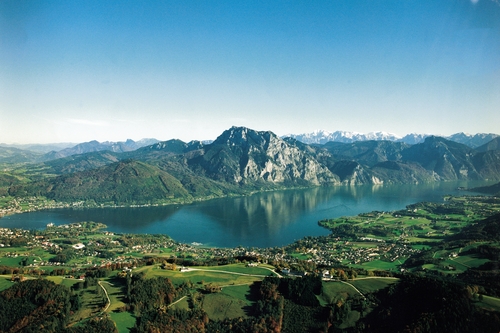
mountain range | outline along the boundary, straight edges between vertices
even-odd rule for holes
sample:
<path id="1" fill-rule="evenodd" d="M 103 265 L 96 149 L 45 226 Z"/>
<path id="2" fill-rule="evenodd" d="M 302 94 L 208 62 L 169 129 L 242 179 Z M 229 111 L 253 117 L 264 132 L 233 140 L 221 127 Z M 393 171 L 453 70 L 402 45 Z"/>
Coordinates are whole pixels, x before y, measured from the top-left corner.
<path id="1" fill-rule="evenodd" d="M 149 144 L 134 150 L 123 151 L 123 147 L 112 150 L 97 150 L 94 143 L 94 151 L 26 164 L 19 168 L 12 167 L 0 173 L 0 192 L 15 196 L 42 196 L 62 202 L 82 201 L 88 204 L 161 204 L 171 202 L 187 202 L 195 200 L 283 188 L 328 185 L 395 184 L 418 183 L 455 180 L 500 180 L 500 153 L 498 136 L 476 148 L 441 137 L 429 136 L 422 142 L 416 144 L 387 140 L 356 141 L 348 143 L 330 141 L 324 144 L 307 144 L 291 137 L 282 138 L 269 131 L 257 131 L 243 127 L 231 127 L 210 143 L 192 141 L 188 143 L 178 140 L 171 140 Z"/>
<path id="2" fill-rule="evenodd" d="M 162 141 L 152 138 L 146 138 L 138 141 L 129 139 L 125 141 L 113 142 L 111 141 L 99 142 L 95 140 L 78 144 L 70 143 L 34 144 L 0 144 L 0 163 L 8 163 L 39 162 L 48 161 L 64 157 L 81 154 L 99 151 L 108 151 L 120 153 L 132 151 L 145 146 L 152 145 Z M 359 132 L 339 131 L 331 132 L 323 130 L 318 130 L 310 133 L 298 134 L 288 134 L 280 137 L 284 139 L 289 137 L 306 144 L 325 144 L 329 142 L 334 142 L 349 143 L 361 141 L 386 141 L 401 142 L 409 144 L 414 144 L 421 143 L 432 134 L 420 134 L 412 133 L 401 137 L 395 134 L 384 132 L 372 132 L 364 134 Z M 477 148 L 491 141 L 500 135 L 489 133 L 479 133 L 472 135 L 461 132 L 443 138 L 456 142 L 464 144 L 472 148 Z M 214 141 L 209 140 L 201 142 L 208 145 Z"/>
<path id="3" fill-rule="evenodd" d="M 323 130 L 318 130 L 310 133 L 298 134 L 288 134 L 283 137 L 291 137 L 306 144 L 324 144 L 330 142 L 335 142 L 350 143 L 360 141 L 370 141 L 368 140 L 403 142 L 403 143 L 412 144 L 422 143 L 426 138 L 434 135 L 430 134 L 422 134 L 412 133 L 401 137 L 395 134 L 384 132 L 372 132 L 364 134 L 363 133 L 344 131 L 339 131 L 331 132 Z M 480 133 L 472 135 L 461 132 L 448 136 L 443 137 L 448 140 L 464 144 L 474 148 L 481 146 L 500 135 L 489 133 Z"/>
<path id="4" fill-rule="evenodd" d="M 12 145 L 0 144 L 0 163 L 19 163 L 42 162 L 75 155 L 99 151 L 108 151 L 120 153 L 136 150 L 136 149 L 159 142 L 157 139 L 143 139 L 136 141 L 129 139 L 123 142 L 113 142 L 107 141 L 103 142 L 99 142 L 95 140 L 78 144 L 63 143 L 61 144 L 38 144 Z"/>

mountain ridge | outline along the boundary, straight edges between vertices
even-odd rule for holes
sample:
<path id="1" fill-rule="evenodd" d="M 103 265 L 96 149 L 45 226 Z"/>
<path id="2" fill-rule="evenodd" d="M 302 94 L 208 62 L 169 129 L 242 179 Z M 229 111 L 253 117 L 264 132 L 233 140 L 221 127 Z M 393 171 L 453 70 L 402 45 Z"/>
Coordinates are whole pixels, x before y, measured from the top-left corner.
<path id="1" fill-rule="evenodd" d="M 156 143 L 128 152 L 97 151 L 70 156 L 41 163 L 23 166 L 24 176 L 34 175 L 31 181 L 18 182 L 14 176 L 16 172 L 4 172 L 2 192 L 17 196 L 43 196 L 61 201 L 94 200 L 96 204 L 126 204 L 182 202 L 208 198 L 246 194 L 258 191 L 298 187 L 359 185 L 402 184 L 457 180 L 500 180 L 500 151 L 496 142 L 481 146 L 481 150 L 440 137 L 430 136 L 421 143 L 412 145 L 401 142 L 372 140 L 348 143 L 330 142 L 326 144 L 309 145 L 292 138 L 282 138 L 270 131 L 257 131 L 244 127 L 233 127 L 221 133 L 213 142 L 207 144 L 197 141 L 186 143 L 180 140 L 170 140 Z M 152 196 L 146 195 L 147 189 L 144 184 L 151 187 Z M 116 170 L 142 170 L 142 172 L 120 172 Z"/>
<path id="2" fill-rule="evenodd" d="M 422 143 L 428 136 L 439 136 L 432 134 L 426 134 L 410 133 L 403 136 L 381 131 L 375 132 L 363 133 L 347 131 L 337 131 L 331 132 L 323 130 L 317 130 L 309 133 L 297 134 L 288 134 L 281 137 L 291 137 L 304 143 L 311 144 L 324 144 L 330 142 L 335 142 L 350 143 L 360 141 L 368 141 L 372 140 L 379 141 L 388 141 L 401 142 L 409 144 L 413 144 Z M 447 136 L 440 136 L 449 140 L 467 145 L 473 148 L 476 148 L 483 145 L 497 137 L 499 137 L 499 135 L 491 133 L 478 133 L 473 135 L 460 132 Z"/>

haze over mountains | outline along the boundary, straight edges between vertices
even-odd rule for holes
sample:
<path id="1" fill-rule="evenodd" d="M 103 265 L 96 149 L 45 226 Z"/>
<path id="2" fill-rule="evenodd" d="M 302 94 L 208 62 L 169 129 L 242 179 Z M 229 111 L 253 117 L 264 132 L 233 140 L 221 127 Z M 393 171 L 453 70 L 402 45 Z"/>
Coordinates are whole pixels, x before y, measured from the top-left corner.
<path id="1" fill-rule="evenodd" d="M 132 151 L 145 146 L 160 142 L 160 140 L 152 138 L 146 138 L 136 141 L 129 139 L 125 141 L 114 142 L 110 141 L 100 142 L 94 140 L 77 144 L 73 143 L 29 144 L 4 144 L 0 143 L 0 162 L 28 162 L 36 160 L 43 161 L 85 153 L 108 150 L 114 152 L 125 152 Z M 376 132 L 363 133 L 347 131 L 336 131 L 332 132 L 324 130 L 318 130 L 310 133 L 296 134 L 288 134 L 280 137 L 284 138 L 290 137 L 307 144 L 324 144 L 330 142 L 352 143 L 352 142 L 373 140 L 378 141 L 384 141 L 403 142 L 409 144 L 415 144 L 420 143 L 433 134 L 422 134 L 412 133 L 401 137 L 395 134 L 380 131 Z M 448 136 L 442 136 L 446 139 L 467 145 L 468 147 L 476 148 L 485 144 L 499 136 L 498 134 L 488 133 L 478 133 L 473 135 L 461 132 Z M 202 141 L 205 145 L 213 142 L 213 140 Z M 9 156 L 16 156 L 14 160 L 9 160 Z M 24 159 L 17 155 L 26 155 Z M 26 152 L 18 151 L 22 150 Z"/>
<path id="2" fill-rule="evenodd" d="M 412 133 L 401 137 L 395 134 L 384 132 L 372 132 L 365 134 L 356 132 L 340 131 L 330 132 L 322 130 L 318 130 L 311 133 L 299 134 L 288 134 L 287 137 L 291 137 L 308 144 L 324 144 L 330 141 L 348 143 L 359 141 L 366 141 L 370 140 L 383 141 L 385 140 L 397 142 L 403 142 L 409 144 L 415 144 L 423 142 L 426 137 L 432 136 L 432 134 L 422 134 Z M 475 148 L 485 144 L 498 136 L 497 134 L 487 133 L 480 133 L 473 135 L 461 132 L 448 136 L 444 136 L 444 138 L 453 141 L 467 145 L 473 148 Z"/>
<path id="3" fill-rule="evenodd" d="M 194 141 L 188 143 L 178 140 L 158 142 L 133 150 L 131 143 L 119 145 L 93 142 L 62 150 L 61 154 L 30 155 L 24 151 L 13 148 L 1 148 L 5 156 L 5 149 L 10 149 L 8 157 L 3 157 L 4 164 L 9 158 L 23 163 L 21 167 L 12 166 L 4 169 L 0 176 L 0 192 L 13 196 L 42 196 L 59 201 L 68 202 L 79 201 L 98 204 L 156 204 L 170 202 L 186 202 L 199 199 L 249 193 L 253 191 L 302 186 L 418 183 L 453 180 L 500 180 L 500 153 L 498 136 L 476 148 L 441 137 L 429 136 L 422 143 L 410 144 L 399 141 L 377 140 L 347 142 L 334 142 L 310 145 L 290 137 L 282 138 L 269 131 L 257 131 L 243 127 L 232 127 L 221 134 L 217 139 L 210 143 Z M 470 136 L 470 140 L 480 141 L 478 136 Z M 107 151 L 98 149 L 107 146 Z M 466 138 L 457 134 L 456 138 Z"/>

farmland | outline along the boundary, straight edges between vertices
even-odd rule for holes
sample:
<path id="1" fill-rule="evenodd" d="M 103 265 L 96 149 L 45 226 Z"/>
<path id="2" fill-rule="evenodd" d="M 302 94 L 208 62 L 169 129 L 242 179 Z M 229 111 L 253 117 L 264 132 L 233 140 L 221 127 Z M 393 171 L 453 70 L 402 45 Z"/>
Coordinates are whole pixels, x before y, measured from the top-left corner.
<path id="1" fill-rule="evenodd" d="M 494 231 L 496 220 L 488 220 L 500 211 L 499 200 L 488 197 L 447 197 L 445 204 L 423 203 L 408 206 L 405 210 L 390 212 L 373 212 L 318 222 L 333 232 L 327 236 L 305 238 L 281 248 L 211 248 L 179 243 L 164 235 L 113 234 L 105 230 L 106 226 L 93 222 L 84 222 L 56 227 L 49 225 L 45 231 L 31 231 L 16 229 L 0 229 L 0 274 L 0 291 L 8 289 L 17 281 L 42 278 L 69 289 L 75 302 L 69 320 L 70 327 L 84 327 L 92 319 L 109 318 L 120 332 L 128 332 L 142 316 L 151 316 L 151 309 L 133 295 L 141 288 L 148 288 L 144 281 L 170 281 L 172 288 L 158 294 L 169 296 L 155 301 L 161 310 L 178 315 L 186 311 L 194 316 L 189 320 L 201 324 L 205 315 L 212 324 L 236 321 L 241 324 L 257 325 L 256 318 L 271 326 L 279 317 L 261 319 L 267 304 L 274 304 L 271 312 L 285 316 L 282 326 L 291 328 L 298 323 L 292 317 L 303 316 L 304 325 L 314 330 L 334 319 L 338 329 L 353 328 L 381 304 L 372 296 L 397 284 L 408 275 L 451 277 L 467 286 L 470 296 L 477 308 L 498 311 L 500 288 L 493 272 L 496 266 L 500 244 Z M 320 289 L 306 301 L 300 299 L 289 282 L 277 282 L 310 278 L 323 278 Z M 260 290 L 263 284 L 280 291 L 270 299 L 260 299 L 269 292 Z M 301 302 L 317 304 L 318 308 L 305 308 Z M 325 319 L 325 309 L 331 309 L 330 319 Z M 321 323 L 314 320 L 315 316 L 324 316 Z M 279 294 L 287 298 L 281 303 Z"/>

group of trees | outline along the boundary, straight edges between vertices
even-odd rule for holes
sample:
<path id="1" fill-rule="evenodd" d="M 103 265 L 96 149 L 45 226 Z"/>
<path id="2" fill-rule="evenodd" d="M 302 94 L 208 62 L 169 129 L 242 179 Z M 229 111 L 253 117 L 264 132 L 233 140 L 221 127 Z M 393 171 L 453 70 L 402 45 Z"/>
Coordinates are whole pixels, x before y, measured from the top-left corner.
<path id="1" fill-rule="evenodd" d="M 365 330 L 372 332 L 497 332 L 500 327 L 500 317 L 497 313 L 485 311 L 474 305 L 467 287 L 462 283 L 436 277 L 425 277 L 413 275 L 406 275 L 401 278 L 399 283 L 391 285 L 391 287 L 378 293 L 378 306 L 367 317 L 364 322 Z"/>
<path id="2" fill-rule="evenodd" d="M 16 284 L 0 293 L 0 332 L 49 332 L 64 331 L 70 312 L 76 301 L 67 287 L 61 285 L 57 285 L 44 279 L 31 279 Z"/>

